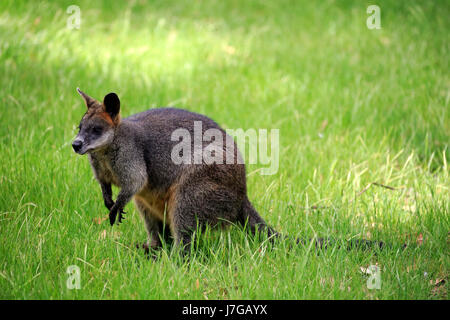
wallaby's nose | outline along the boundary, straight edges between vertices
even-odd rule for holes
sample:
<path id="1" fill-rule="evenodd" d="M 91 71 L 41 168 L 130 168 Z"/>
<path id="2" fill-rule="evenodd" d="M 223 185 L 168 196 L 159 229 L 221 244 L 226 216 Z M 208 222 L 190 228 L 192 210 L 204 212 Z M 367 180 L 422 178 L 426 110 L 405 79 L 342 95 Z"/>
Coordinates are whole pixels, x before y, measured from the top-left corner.
<path id="1" fill-rule="evenodd" d="M 77 152 L 81 149 L 82 145 L 82 142 L 79 140 L 75 140 L 72 144 L 72 146 L 75 152 Z"/>

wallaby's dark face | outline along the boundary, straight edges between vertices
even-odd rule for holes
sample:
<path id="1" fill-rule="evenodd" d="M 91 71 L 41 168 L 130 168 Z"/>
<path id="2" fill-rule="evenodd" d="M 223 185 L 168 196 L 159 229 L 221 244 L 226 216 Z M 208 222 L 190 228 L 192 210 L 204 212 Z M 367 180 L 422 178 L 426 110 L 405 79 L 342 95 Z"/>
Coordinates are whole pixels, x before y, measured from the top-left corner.
<path id="1" fill-rule="evenodd" d="M 86 153 L 100 150 L 108 147 L 112 142 L 114 140 L 115 130 L 120 121 L 120 101 L 118 97 L 115 93 L 109 93 L 104 97 L 103 104 L 85 94 L 81 90 L 77 89 L 77 90 L 84 100 L 88 109 L 81 121 L 79 125 L 79 132 L 72 144 L 74 151 L 81 155 Z"/>

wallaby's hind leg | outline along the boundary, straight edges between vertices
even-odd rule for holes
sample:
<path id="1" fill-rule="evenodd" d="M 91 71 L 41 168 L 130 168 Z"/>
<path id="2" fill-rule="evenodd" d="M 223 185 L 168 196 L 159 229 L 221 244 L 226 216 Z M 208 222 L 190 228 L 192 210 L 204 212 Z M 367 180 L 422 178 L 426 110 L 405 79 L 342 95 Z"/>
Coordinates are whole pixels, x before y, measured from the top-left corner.
<path id="1" fill-rule="evenodd" d="M 176 245 L 182 244 L 185 252 L 190 250 L 193 235 L 197 228 L 203 230 L 206 225 L 213 227 L 229 224 L 237 221 L 239 214 L 240 204 L 242 200 L 235 191 L 207 179 L 192 184 L 192 180 L 184 185 L 179 186 L 175 194 L 173 209 L 169 214 L 171 218 L 171 225 L 172 233 L 175 239 Z M 198 185 L 202 186 L 200 189 Z"/>
<path id="2" fill-rule="evenodd" d="M 157 249 L 161 247 L 162 245 L 160 237 L 162 231 L 161 227 L 162 225 L 161 221 L 157 220 L 152 214 L 149 208 L 141 201 L 135 198 L 135 204 L 141 216 L 144 221 L 148 237 L 147 248 L 144 244 L 144 248 L 147 252 L 149 248 Z"/>

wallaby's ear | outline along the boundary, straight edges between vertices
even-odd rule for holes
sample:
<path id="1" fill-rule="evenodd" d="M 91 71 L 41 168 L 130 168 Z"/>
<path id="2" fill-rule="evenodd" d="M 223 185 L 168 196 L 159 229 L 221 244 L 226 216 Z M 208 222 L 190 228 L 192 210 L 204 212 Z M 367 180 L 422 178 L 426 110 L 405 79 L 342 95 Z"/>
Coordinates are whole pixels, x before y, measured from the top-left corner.
<path id="1" fill-rule="evenodd" d="M 78 88 L 77 87 L 77 92 L 82 96 L 85 102 L 88 109 L 93 106 L 96 102 L 96 100 L 92 98 L 83 92 Z"/>
<path id="2" fill-rule="evenodd" d="M 120 101 L 118 97 L 115 93 L 108 93 L 104 98 L 103 103 L 105 107 L 105 111 L 110 115 L 113 120 L 116 118 L 120 111 Z"/>

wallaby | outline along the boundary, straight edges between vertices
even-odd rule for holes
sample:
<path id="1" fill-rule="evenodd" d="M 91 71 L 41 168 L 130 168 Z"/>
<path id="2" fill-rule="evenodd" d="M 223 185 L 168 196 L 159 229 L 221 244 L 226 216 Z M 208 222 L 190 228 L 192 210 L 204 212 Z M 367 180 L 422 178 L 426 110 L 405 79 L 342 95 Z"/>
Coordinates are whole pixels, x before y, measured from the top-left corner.
<path id="1" fill-rule="evenodd" d="M 82 155 L 87 153 L 95 176 L 101 187 L 104 203 L 109 211 L 110 224 L 114 225 L 118 214 L 118 223 L 124 219 L 124 207 L 132 198 L 145 223 L 148 239 L 147 248 L 157 248 L 161 246 L 162 231 L 165 226 L 169 228 L 176 244 L 183 244 L 184 250 L 189 250 L 193 233 L 197 227 L 225 225 L 231 223 L 237 223 L 248 226 L 253 233 L 258 232 L 277 237 L 278 233 L 268 226 L 252 205 L 247 195 L 245 166 L 234 140 L 214 121 L 203 115 L 176 108 L 161 108 L 148 110 L 121 120 L 120 111 L 120 101 L 116 93 L 108 93 L 100 103 L 77 88 L 78 92 L 83 98 L 88 109 L 80 121 L 79 131 L 72 145 L 75 152 Z M 173 149 L 178 142 L 171 139 L 173 131 L 181 128 L 193 135 L 195 122 L 201 122 L 202 134 L 211 129 L 218 129 L 223 135 L 225 141 L 219 141 L 222 149 L 214 150 L 225 156 L 231 156 L 232 160 L 225 163 L 210 162 L 203 160 L 199 163 L 194 161 L 182 163 L 174 163 L 172 156 Z M 112 199 L 112 183 L 120 188 L 116 201 Z M 209 144 L 201 141 L 200 152 Z M 324 243 L 322 239 L 318 239 L 316 245 Z M 190 144 L 195 148 L 193 139 Z M 197 156 L 193 153 L 188 158 Z M 366 244 L 367 240 L 360 240 Z"/>
<path id="2" fill-rule="evenodd" d="M 220 130 L 226 139 L 230 138 L 218 124 L 206 116 L 176 108 L 161 108 L 148 110 L 121 120 L 120 111 L 120 101 L 116 93 L 110 93 L 105 96 L 102 102 L 98 102 L 77 88 L 87 107 L 87 111 L 82 118 L 79 127 L 79 131 L 72 145 L 75 152 L 82 155 L 87 153 L 95 176 L 101 187 L 105 206 L 110 210 L 109 214 L 110 224 L 114 224 L 118 215 L 118 222 L 122 222 L 125 206 L 134 196 L 134 202 L 144 221 L 148 235 L 148 247 L 155 248 L 161 246 L 160 236 L 165 223 L 170 230 L 176 244 L 182 243 L 187 248 L 190 244 L 193 231 L 197 228 L 197 224 L 202 227 L 206 225 L 215 226 L 231 223 L 247 224 L 254 233 L 258 230 L 264 232 L 270 237 L 274 232 L 254 209 L 247 196 L 245 165 L 239 161 L 240 154 L 234 141 L 231 137 L 232 144 L 224 143 L 222 152 L 234 155 L 233 161 L 225 164 L 187 163 L 175 164 L 171 157 L 172 151 L 177 142 L 171 139 L 172 133 L 181 127 L 193 134 L 194 122 L 201 121 L 203 133 L 212 128 Z M 116 201 L 112 199 L 111 184 L 120 188 Z"/>

